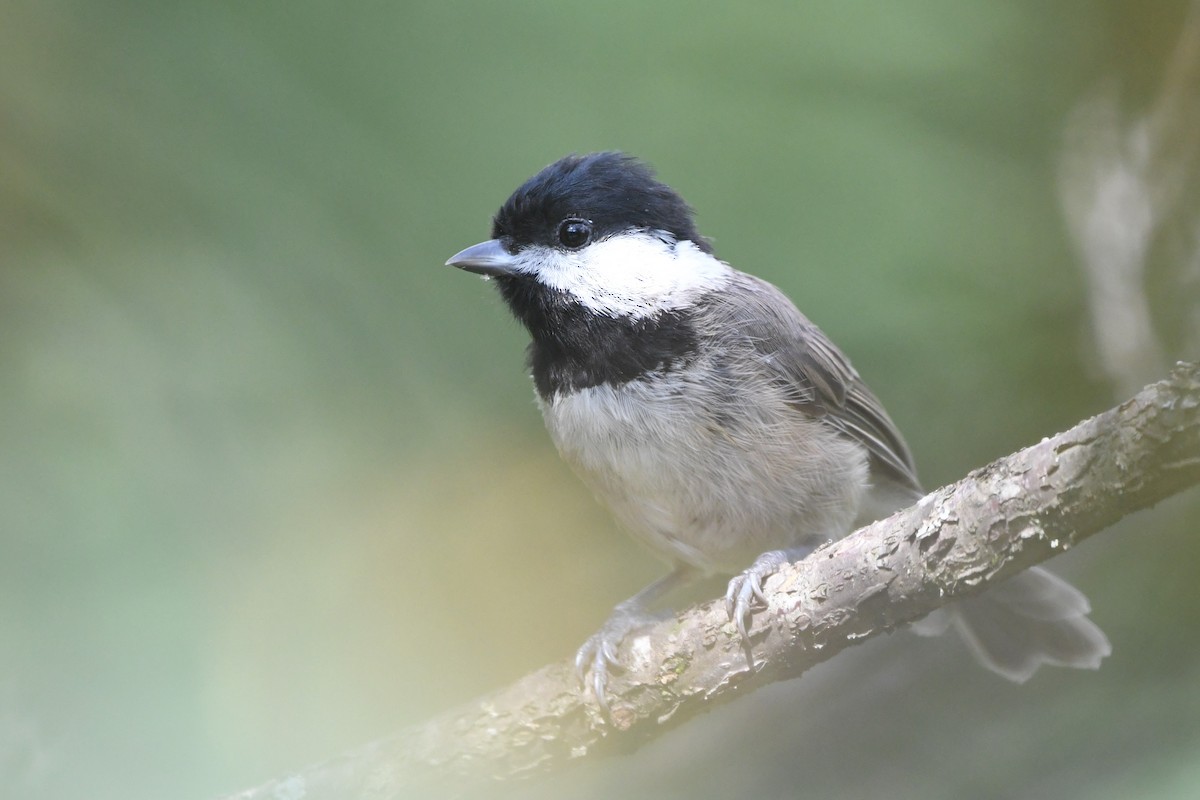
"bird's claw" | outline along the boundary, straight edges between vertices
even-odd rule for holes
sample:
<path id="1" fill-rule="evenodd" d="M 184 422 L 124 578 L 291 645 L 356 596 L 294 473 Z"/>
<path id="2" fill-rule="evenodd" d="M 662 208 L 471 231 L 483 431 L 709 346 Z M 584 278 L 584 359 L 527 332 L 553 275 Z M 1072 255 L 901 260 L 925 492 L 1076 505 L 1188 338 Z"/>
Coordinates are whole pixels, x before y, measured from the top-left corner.
<path id="1" fill-rule="evenodd" d="M 750 567 L 729 581 L 725 597 L 725 607 L 729 617 L 736 625 L 745 647 L 750 647 L 749 632 L 753 604 L 756 600 L 764 606 L 768 604 L 762 585 L 764 580 L 774 574 L 785 564 L 807 553 L 799 550 L 791 551 L 779 550 L 766 552 L 760 555 Z"/>
<path id="2" fill-rule="evenodd" d="M 767 602 L 762 589 L 762 579 L 768 574 L 752 567 L 729 581 L 725 598 L 725 607 L 729 619 L 735 623 L 743 641 L 748 643 L 749 637 L 748 631 L 754 599 L 766 606 Z"/>
<path id="3" fill-rule="evenodd" d="M 582 687 L 591 689 L 598 705 L 607 717 L 610 711 L 606 691 L 610 669 L 623 670 L 618 653 L 619 644 L 631 633 L 649 622 L 653 622 L 655 618 L 638 611 L 618 606 L 601 628 L 584 642 L 577 652 L 575 658 L 575 671 Z"/>
<path id="4" fill-rule="evenodd" d="M 616 649 L 619 642 L 605 637 L 605 629 L 602 629 L 587 639 L 577 652 L 575 658 L 575 672 L 581 686 L 591 689 L 597 703 L 605 714 L 609 713 L 606 691 L 609 667 L 621 668 Z"/>

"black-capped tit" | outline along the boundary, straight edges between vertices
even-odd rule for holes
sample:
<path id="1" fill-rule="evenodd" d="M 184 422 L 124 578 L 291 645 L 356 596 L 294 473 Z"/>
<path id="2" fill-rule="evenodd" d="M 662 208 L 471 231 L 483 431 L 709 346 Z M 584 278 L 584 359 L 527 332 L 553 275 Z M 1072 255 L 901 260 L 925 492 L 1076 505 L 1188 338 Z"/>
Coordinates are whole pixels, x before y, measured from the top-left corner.
<path id="1" fill-rule="evenodd" d="M 765 577 L 820 546 L 922 497 L 911 453 L 895 425 L 843 353 L 774 286 L 723 263 L 695 227 L 691 208 L 644 164 L 622 153 L 606 152 L 560 159 L 521 185 L 495 214 L 490 239 L 455 254 L 446 264 L 492 278 L 506 303 L 533 338 L 528 353 L 538 405 L 559 453 L 630 533 L 671 566 L 671 572 L 616 606 L 605 624 L 579 648 L 575 666 L 604 708 L 608 670 L 618 665 L 621 640 L 650 619 L 647 606 L 671 589 L 706 573 L 730 573 L 726 607 L 743 634 Z M 1036 567 L 977 597 L 958 602 L 938 618 L 956 627 L 984 665 L 1010 680 L 1025 681 L 1043 664 L 1094 669 L 1111 650 L 1105 635 L 1088 619 L 1088 601 L 1076 588 Z"/>

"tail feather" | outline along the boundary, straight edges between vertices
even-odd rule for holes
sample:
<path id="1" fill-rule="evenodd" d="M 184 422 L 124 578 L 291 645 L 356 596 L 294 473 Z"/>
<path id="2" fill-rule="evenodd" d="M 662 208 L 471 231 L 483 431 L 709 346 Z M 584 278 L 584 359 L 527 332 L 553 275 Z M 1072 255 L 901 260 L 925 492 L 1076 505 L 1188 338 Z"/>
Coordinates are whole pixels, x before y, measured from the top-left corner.
<path id="1" fill-rule="evenodd" d="M 946 613 L 923 620 L 917 625 L 917 632 L 928 635 L 953 624 L 982 664 L 1007 679 L 1020 683 L 1028 680 L 1042 664 L 1095 670 L 1112 651 L 1106 635 L 1087 617 L 1090 607 L 1085 596 L 1064 580 L 1042 569 L 1031 568 L 983 594 L 960 601 L 945 609 Z"/>

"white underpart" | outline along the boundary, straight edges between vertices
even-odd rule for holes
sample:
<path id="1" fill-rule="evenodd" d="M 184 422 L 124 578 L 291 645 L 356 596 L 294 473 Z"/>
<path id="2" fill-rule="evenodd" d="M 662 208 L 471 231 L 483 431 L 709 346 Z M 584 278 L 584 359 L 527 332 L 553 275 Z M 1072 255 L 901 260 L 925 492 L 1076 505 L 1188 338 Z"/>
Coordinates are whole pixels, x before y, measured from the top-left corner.
<path id="1" fill-rule="evenodd" d="M 689 305 L 701 294 L 721 287 L 731 278 L 732 270 L 728 265 L 703 251 L 690 241 L 675 241 L 669 234 L 633 231 L 594 242 L 578 251 L 565 252 L 547 247 L 529 247 L 519 254 L 522 271 L 535 275 L 545 285 L 568 292 L 590 309 L 604 315 L 638 318 Z"/>
<path id="2" fill-rule="evenodd" d="M 767 550 L 817 545 L 848 533 L 868 486 L 866 449 L 816 418 L 789 412 L 787 391 L 767 380 L 750 380 L 737 386 L 738 401 L 712 401 L 725 378 L 714 374 L 702 361 L 688 374 L 663 375 L 618 385 L 602 384 L 538 401 L 550 434 L 561 455 L 634 537 L 671 564 L 688 564 L 708 572 L 737 572 Z M 725 427 L 711 409 L 720 404 L 739 422 Z"/>

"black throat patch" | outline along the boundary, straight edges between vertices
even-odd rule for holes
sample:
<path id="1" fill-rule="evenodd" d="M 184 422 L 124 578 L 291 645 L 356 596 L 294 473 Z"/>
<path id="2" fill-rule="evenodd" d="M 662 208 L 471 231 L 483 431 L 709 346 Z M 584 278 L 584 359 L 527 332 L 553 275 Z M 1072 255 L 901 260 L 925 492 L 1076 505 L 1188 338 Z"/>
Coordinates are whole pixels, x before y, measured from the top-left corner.
<path id="1" fill-rule="evenodd" d="M 565 293 L 526 279 L 503 277 L 496 280 L 505 301 L 530 332 L 529 362 L 538 394 L 545 401 L 560 393 L 568 393 L 603 384 L 618 386 L 652 373 L 664 371 L 688 362 L 697 352 L 698 341 L 690 313 L 683 311 L 666 311 L 644 318 L 613 317 L 595 313 Z"/>

